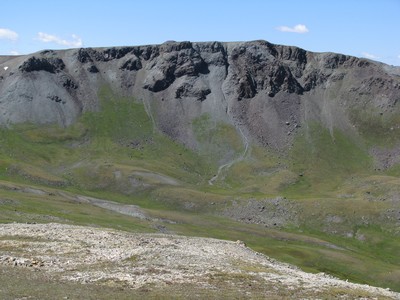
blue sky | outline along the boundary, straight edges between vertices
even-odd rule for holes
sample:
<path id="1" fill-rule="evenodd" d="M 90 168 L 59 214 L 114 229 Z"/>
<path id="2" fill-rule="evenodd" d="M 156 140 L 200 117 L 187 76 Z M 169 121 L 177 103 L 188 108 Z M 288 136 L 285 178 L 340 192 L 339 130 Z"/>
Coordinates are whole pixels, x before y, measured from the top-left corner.
<path id="1" fill-rule="evenodd" d="M 172 0 L 132 1 L 114 0 L 109 1 L 75 0 L 64 1 L 30 0 L 1 0 L 0 37 L 0 55 L 31 53 L 44 49 L 156 44 L 169 40 L 212 41 L 243 41 L 263 39 L 273 43 L 298 46 L 311 51 L 322 52 L 329 51 L 370 58 L 394 65 L 400 65 L 400 0 L 288 0 L 284 1 L 252 0 L 214 0 L 194 1 Z"/>

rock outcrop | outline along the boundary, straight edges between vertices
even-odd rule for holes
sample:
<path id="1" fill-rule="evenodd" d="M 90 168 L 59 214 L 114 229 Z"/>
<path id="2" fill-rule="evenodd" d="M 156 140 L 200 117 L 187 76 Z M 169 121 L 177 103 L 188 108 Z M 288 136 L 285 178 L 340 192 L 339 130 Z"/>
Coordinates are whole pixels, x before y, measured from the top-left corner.
<path id="1" fill-rule="evenodd" d="M 161 45 L 103 48 L 86 48 L 57 51 L 44 51 L 24 56 L 0 56 L 0 125 L 25 122 L 44 123 L 57 123 L 65 127 L 74 123 L 83 112 L 95 110 L 99 107 L 97 94 L 100 87 L 107 85 L 118 95 L 135 97 L 137 101 L 145 103 L 157 126 L 173 138 L 192 148 L 197 146 L 187 125 L 202 114 L 209 114 L 213 119 L 240 127 L 242 132 L 252 141 L 275 149 L 281 149 L 288 146 L 300 125 L 309 121 L 316 121 L 327 127 L 336 127 L 351 134 L 358 134 L 350 112 L 365 109 L 377 115 L 383 111 L 389 118 L 399 112 L 400 86 L 399 68 L 389 66 L 368 60 L 335 53 L 312 53 L 296 47 L 276 45 L 263 41 L 254 41 L 239 43 L 207 42 L 203 43 L 181 42 L 167 42 Z"/>

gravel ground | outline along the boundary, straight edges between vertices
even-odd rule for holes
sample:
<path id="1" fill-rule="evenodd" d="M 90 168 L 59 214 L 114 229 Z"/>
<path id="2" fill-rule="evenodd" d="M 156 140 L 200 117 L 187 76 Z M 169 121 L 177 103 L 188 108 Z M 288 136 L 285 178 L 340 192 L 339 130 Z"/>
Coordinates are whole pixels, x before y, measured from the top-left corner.
<path id="1" fill-rule="evenodd" d="M 0 266 L 13 266 L 20 269 L 50 273 L 53 279 L 68 282 L 78 282 L 84 284 L 120 284 L 134 290 L 150 284 L 155 287 L 166 285 L 193 284 L 202 288 L 218 288 L 218 282 L 229 283 L 238 289 L 248 289 L 251 294 L 251 287 L 243 287 L 243 278 L 249 279 L 253 286 L 261 286 L 265 288 L 264 295 L 268 296 L 273 288 L 276 296 L 281 291 L 291 291 L 305 295 L 310 298 L 317 298 L 325 293 L 336 289 L 341 291 L 342 298 L 348 295 L 360 294 L 366 299 L 385 297 L 393 299 L 400 299 L 400 294 L 389 290 L 365 285 L 355 284 L 334 278 L 323 273 L 315 274 L 306 273 L 293 266 L 278 262 L 248 248 L 241 242 L 225 241 L 207 238 L 196 238 L 159 234 L 135 234 L 112 230 L 52 223 L 48 224 L 24 224 L 15 223 L 0 225 Z M 214 279 L 219 277 L 220 281 Z"/>
<path id="2" fill-rule="evenodd" d="M 263 225 L 270 228 L 281 227 L 289 224 L 295 226 L 299 224 L 297 213 L 299 209 L 298 204 L 283 197 L 278 197 L 276 198 L 259 200 L 253 199 L 239 201 L 234 201 L 231 207 L 226 208 L 221 214 L 225 216 L 241 222 Z"/>

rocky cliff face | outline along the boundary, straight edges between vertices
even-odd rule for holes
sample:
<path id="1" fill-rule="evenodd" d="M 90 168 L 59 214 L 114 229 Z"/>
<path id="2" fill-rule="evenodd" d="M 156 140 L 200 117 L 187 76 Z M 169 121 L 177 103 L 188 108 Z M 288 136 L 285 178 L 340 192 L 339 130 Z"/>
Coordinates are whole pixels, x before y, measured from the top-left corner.
<path id="1" fill-rule="evenodd" d="M 357 134 L 356 120 L 351 116 L 354 111 L 365 110 L 376 116 L 391 118 L 399 113 L 400 87 L 400 69 L 367 60 L 334 53 L 312 53 L 296 47 L 274 45 L 265 41 L 238 43 L 209 42 L 205 43 L 169 42 L 159 45 L 107 48 L 85 48 L 60 51 L 44 51 L 24 56 L 0 56 L 0 123 L 4 125 L 23 122 L 46 123 L 57 123 L 63 126 L 71 125 L 84 111 L 100 110 L 97 92 L 101 86 L 109 86 L 117 95 L 132 96 L 143 103 L 160 131 L 192 148 L 196 146 L 189 123 L 206 112 L 213 119 L 233 125 L 252 141 L 275 149 L 281 149 L 290 144 L 297 130 L 310 121 L 316 121 L 331 129 L 336 127 L 352 134 Z"/>

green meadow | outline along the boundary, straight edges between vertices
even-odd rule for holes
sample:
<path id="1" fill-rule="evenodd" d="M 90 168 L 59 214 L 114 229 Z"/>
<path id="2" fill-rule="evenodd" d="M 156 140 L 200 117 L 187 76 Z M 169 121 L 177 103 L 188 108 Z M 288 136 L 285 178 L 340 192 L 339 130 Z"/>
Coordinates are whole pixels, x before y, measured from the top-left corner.
<path id="1" fill-rule="evenodd" d="M 242 138 L 233 126 L 213 121 L 207 114 L 195 119 L 191 125 L 198 144 L 198 150 L 189 149 L 159 132 L 154 126 L 143 105 L 131 98 L 117 97 L 105 88 L 99 92 L 100 108 L 98 112 L 87 112 L 73 125 L 67 128 L 22 124 L 0 129 L 0 222 L 55 222 L 115 228 L 133 232 L 157 232 L 161 226 L 169 233 L 244 241 L 248 246 L 273 258 L 293 264 L 308 272 L 324 272 L 350 281 L 375 285 L 400 291 L 400 199 L 400 165 L 385 171 L 375 171 L 373 160 L 368 151 L 370 145 L 392 146 L 399 138 L 385 132 L 396 120 L 363 119 L 358 115 L 353 117 L 366 126 L 361 139 L 356 141 L 338 129 L 331 131 L 314 122 L 302 127 L 289 151 L 283 155 L 251 143 L 247 154 L 230 167 L 223 170 L 212 186 L 208 182 L 217 172 L 219 165 L 241 157 L 244 150 Z M 275 227 L 242 222 L 225 216 L 223 212 L 234 204 L 240 205 L 251 199 L 255 201 L 267 201 L 278 197 L 291 201 L 296 209 L 296 222 L 286 221 L 284 225 Z M 139 219 L 76 200 L 78 196 L 88 196 L 120 203 L 138 205 L 149 218 Z"/>

